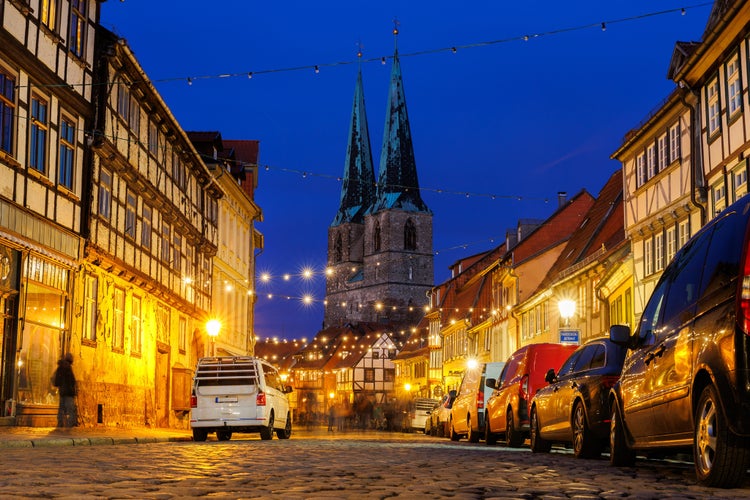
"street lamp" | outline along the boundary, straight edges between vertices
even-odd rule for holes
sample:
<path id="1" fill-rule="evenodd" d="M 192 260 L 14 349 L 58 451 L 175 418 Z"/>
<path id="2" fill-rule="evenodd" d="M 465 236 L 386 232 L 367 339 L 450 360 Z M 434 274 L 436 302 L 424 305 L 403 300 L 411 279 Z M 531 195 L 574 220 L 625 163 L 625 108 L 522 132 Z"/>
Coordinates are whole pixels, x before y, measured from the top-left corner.
<path id="1" fill-rule="evenodd" d="M 570 326 L 570 320 L 575 313 L 576 307 L 576 302 L 571 299 L 563 299 L 558 302 L 558 306 L 560 315 L 565 321 L 565 326 Z"/>
<path id="2" fill-rule="evenodd" d="M 206 322 L 206 330 L 208 335 L 210 339 L 211 349 L 210 356 L 215 356 L 215 342 L 221 328 L 221 323 L 216 319 L 212 319 Z"/>

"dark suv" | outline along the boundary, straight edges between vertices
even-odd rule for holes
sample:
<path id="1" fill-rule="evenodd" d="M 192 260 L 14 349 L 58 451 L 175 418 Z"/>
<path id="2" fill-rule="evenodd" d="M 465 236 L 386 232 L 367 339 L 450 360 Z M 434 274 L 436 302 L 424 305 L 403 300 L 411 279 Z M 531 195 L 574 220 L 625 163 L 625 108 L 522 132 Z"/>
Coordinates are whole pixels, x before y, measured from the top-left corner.
<path id="1" fill-rule="evenodd" d="M 631 337 L 629 327 L 611 326 L 610 337 L 616 341 L 623 341 L 629 348 L 620 379 L 611 391 L 610 460 L 614 466 L 633 465 L 636 452 L 692 449 L 698 482 L 707 486 L 736 487 L 745 479 L 750 460 L 750 252 L 749 245 L 750 195 L 746 195 L 722 212 L 699 231 L 675 256 L 662 275 L 645 307 L 636 332 Z"/>

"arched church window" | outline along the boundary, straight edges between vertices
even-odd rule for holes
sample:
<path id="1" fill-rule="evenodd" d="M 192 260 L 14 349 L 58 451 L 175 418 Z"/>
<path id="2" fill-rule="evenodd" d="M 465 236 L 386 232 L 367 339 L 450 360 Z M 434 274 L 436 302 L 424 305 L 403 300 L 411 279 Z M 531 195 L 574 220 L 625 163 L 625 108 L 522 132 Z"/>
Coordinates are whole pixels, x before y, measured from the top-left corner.
<path id="1" fill-rule="evenodd" d="M 342 254 L 342 239 L 341 234 L 338 234 L 335 241 L 334 246 L 334 262 L 341 262 L 343 257 Z"/>
<path id="2" fill-rule="evenodd" d="M 381 230 L 380 225 L 378 220 L 377 222 L 376 220 L 374 229 L 373 238 L 374 251 L 380 251 L 381 249 Z"/>
<path id="3" fill-rule="evenodd" d="M 404 231 L 404 249 L 407 250 L 412 250 L 412 251 L 417 249 L 417 242 L 416 227 L 412 219 L 408 219 L 405 224 Z"/>

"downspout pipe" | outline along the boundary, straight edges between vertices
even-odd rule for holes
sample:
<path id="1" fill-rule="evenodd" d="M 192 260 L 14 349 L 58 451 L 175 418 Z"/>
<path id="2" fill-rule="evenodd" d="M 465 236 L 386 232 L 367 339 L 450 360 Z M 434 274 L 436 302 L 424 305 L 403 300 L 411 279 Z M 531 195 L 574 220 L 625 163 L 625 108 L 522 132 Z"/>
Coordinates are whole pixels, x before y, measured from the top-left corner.
<path id="1" fill-rule="evenodd" d="M 684 81 L 680 81 L 679 86 L 686 90 L 681 93 L 680 99 L 684 106 L 690 110 L 690 123 L 691 133 L 690 140 L 691 170 L 690 181 L 691 185 L 690 196 L 692 205 L 699 209 L 701 226 L 705 225 L 706 221 L 706 207 L 704 204 L 707 199 L 707 190 L 703 176 L 703 152 L 701 136 L 700 119 L 700 94 L 688 86 Z M 695 104 L 689 104 L 686 98 L 688 94 L 695 96 Z M 696 196 L 700 192 L 700 199 Z"/>

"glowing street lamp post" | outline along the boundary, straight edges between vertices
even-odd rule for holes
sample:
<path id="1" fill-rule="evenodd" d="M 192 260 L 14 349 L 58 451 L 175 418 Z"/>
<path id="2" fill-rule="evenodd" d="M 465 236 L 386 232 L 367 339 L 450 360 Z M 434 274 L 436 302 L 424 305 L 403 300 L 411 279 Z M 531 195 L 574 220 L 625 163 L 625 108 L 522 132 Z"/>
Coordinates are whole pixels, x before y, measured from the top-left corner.
<path id="1" fill-rule="evenodd" d="M 211 345 L 210 354 L 211 356 L 215 356 L 215 346 L 216 338 L 221 330 L 221 324 L 217 319 L 213 319 L 206 322 L 206 330 L 208 335 L 210 339 L 210 347 Z"/>

